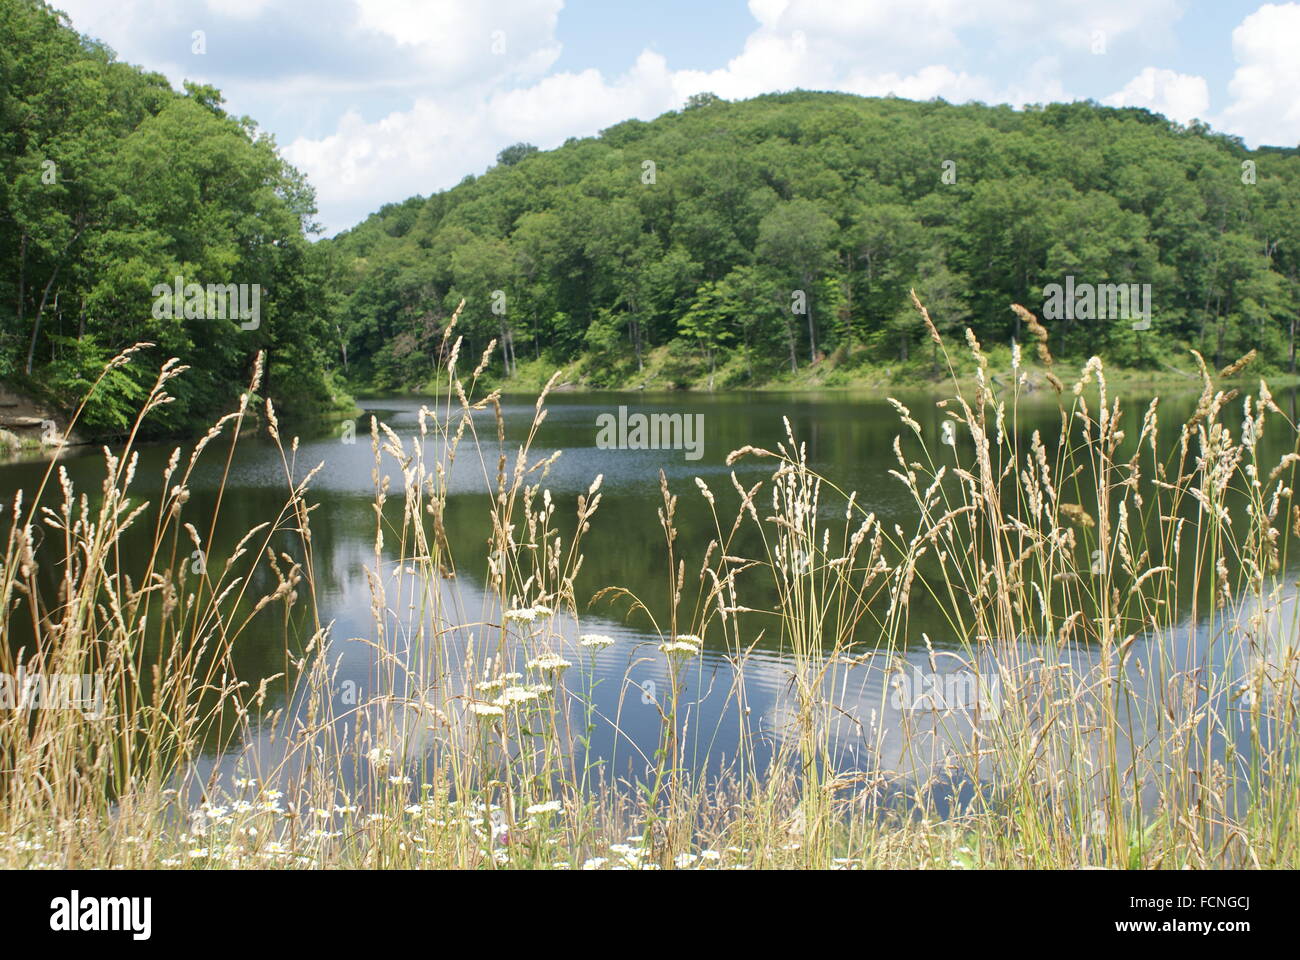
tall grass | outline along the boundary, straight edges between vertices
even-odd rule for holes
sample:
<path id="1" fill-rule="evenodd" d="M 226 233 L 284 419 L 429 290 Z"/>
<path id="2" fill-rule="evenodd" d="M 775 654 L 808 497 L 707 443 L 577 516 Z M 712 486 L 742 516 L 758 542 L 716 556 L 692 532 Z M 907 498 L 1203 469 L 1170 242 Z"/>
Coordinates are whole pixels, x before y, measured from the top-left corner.
<path id="1" fill-rule="evenodd" d="M 499 394 L 477 390 L 493 346 L 463 375 L 452 319 L 436 393 L 408 438 L 372 419 L 374 516 L 369 637 L 336 637 L 316 597 L 311 483 L 322 466 L 300 463 L 297 438 L 285 441 L 272 403 L 257 401 L 261 362 L 239 404 L 188 451 L 172 453 L 153 502 L 137 498 L 137 433 L 184 367 L 166 363 L 125 445 L 105 455 L 104 485 L 92 495 L 76 491 L 56 458 L 39 490 L 12 495 L 0 579 L 0 674 L 102 676 L 102 710 L 8 709 L 0 712 L 0 866 L 135 867 L 1066 867 L 1297 866 L 1297 647 L 1286 553 L 1298 435 L 1262 382 L 1252 398 L 1219 389 L 1203 362 L 1200 402 L 1163 457 L 1157 401 L 1134 419 L 1108 392 L 1102 363 L 1091 359 L 1071 388 L 1059 381 L 1038 319 L 1017 306 L 1037 340 L 1038 361 L 1059 394 L 1059 443 L 1016 429 L 1026 370 L 1016 347 L 1010 385 L 995 386 L 973 334 L 965 342 L 978 367 L 972 396 L 957 379 L 937 443 L 901 403 L 892 474 L 915 504 L 909 528 L 877 516 L 813 468 L 791 426 L 775 451 L 745 446 L 727 458 L 769 461 L 769 479 L 720 491 L 695 481 L 714 518 L 711 543 L 678 543 L 677 496 L 660 474 L 667 609 L 654 609 L 619 584 L 582 596 L 583 536 L 599 518 L 602 479 L 596 476 L 571 517 L 560 517 L 545 483 L 556 456 L 532 454 L 554 379 L 540 392 L 523 442 L 508 446 Z M 594 697 L 595 657 L 615 641 L 582 628 L 593 599 L 616 602 L 651 625 L 653 639 L 635 655 L 662 660 L 669 679 L 652 750 L 625 734 L 620 709 L 609 717 Z M 226 477 L 250 421 L 276 443 L 285 477 L 284 508 L 223 551 L 221 503 L 197 518 L 187 506 L 197 465 L 214 457 Z M 465 590 L 447 532 L 451 472 L 473 470 L 490 496 L 490 542 L 481 591 Z M 744 680 L 760 638 L 778 643 L 790 676 L 774 753 L 759 751 Z M 711 773 L 697 709 L 705 652 L 718 654 L 741 750 Z M 942 672 L 941 661 L 976 683 L 974 703 L 897 704 L 909 668 Z M 283 637 L 284 674 L 239 678 L 234 654 L 257 627 Z M 373 675 L 361 696 L 341 695 L 337 653 L 349 641 L 369 649 Z M 600 727 L 643 774 L 629 777 L 589 745 Z M 1283 431 L 1292 451 L 1275 464 L 1255 460 L 1264 431 Z M 918 603 L 946 625 L 942 639 L 918 631 L 911 614 Z M 847 695 L 851 684 L 880 698 L 870 711 Z M 125 545 L 128 529 L 150 529 L 146 550 Z M 918 301 L 922 322 L 944 358 L 948 349 Z"/>

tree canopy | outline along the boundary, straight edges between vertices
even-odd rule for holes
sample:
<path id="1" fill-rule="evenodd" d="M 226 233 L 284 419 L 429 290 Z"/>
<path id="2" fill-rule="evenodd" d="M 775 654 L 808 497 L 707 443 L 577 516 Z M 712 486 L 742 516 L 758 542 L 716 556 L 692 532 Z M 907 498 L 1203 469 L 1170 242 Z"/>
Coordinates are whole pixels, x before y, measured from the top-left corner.
<path id="1" fill-rule="evenodd" d="M 65 409 L 77 403 L 108 360 L 136 342 L 152 342 L 151 359 L 113 371 L 86 411 L 83 427 L 108 434 L 127 425 L 163 358 L 176 357 L 192 369 L 170 387 L 175 399 L 153 419 L 158 430 L 183 430 L 204 422 L 238 394 L 260 349 L 268 355 L 266 391 L 288 406 L 310 407 L 331 394 L 326 372 L 336 354 L 326 303 L 328 260 L 307 239 L 314 230 L 315 196 L 305 179 L 279 156 L 275 143 L 248 119 L 226 115 L 219 90 L 194 83 L 176 93 L 163 77 L 118 62 L 109 48 L 78 35 L 61 15 L 39 0 L 0 0 L 0 340 L 0 376 Z M 173 286 L 179 276 L 188 284 L 258 287 L 258 318 L 244 323 L 206 310 L 156 317 L 159 285 Z"/>
<path id="2" fill-rule="evenodd" d="M 1267 366 L 1294 371 L 1300 300 L 1300 151 L 1288 146 L 1253 149 L 1198 122 L 1184 127 L 1148 111 L 1083 102 L 1023 108 L 795 91 L 731 103 L 707 93 L 652 121 L 629 120 L 546 152 L 522 141 L 501 149 L 497 164 L 451 189 L 388 204 L 350 231 L 316 243 L 314 191 L 251 119 L 226 114 L 220 90 L 191 82 L 178 92 L 161 76 L 118 62 L 111 49 L 79 35 L 43 0 L 0 0 L 0 376 L 62 407 L 74 406 L 109 357 L 144 340 L 156 362 L 174 356 L 193 367 L 156 423 L 159 430 L 183 430 L 205 421 L 243 387 L 257 352 L 268 352 L 266 391 L 282 407 L 318 410 L 346 383 L 372 389 L 419 388 L 431 377 L 451 314 L 462 298 L 466 357 L 498 340 L 492 376 L 577 360 L 591 386 L 627 384 L 655 355 L 668 355 L 675 379 L 721 386 L 754 384 L 809 370 L 879 364 L 921 377 L 931 366 L 908 291 L 915 288 L 945 332 L 969 325 L 985 344 L 1024 337 L 1013 302 L 1041 313 L 1052 289 L 1068 283 L 1107 293 L 1143 289 L 1151 320 L 1072 309 L 1045 321 L 1058 357 L 1101 355 L 1114 364 L 1149 367 L 1188 347 L 1220 365 L 1254 348 Z M 157 364 L 141 363 L 111 373 L 84 425 L 107 434 L 125 425 Z M 253 324 L 180 305 L 195 290 L 259 288 L 261 314 Z M 176 283 L 178 309 L 157 310 L 158 292 Z"/>
<path id="3" fill-rule="evenodd" d="M 582 358 L 592 384 L 618 384 L 642 366 L 647 350 L 668 345 L 711 373 L 726 346 L 730 383 L 766 380 L 833 355 L 842 363 L 923 363 L 913 352 L 925 335 L 909 304 L 912 287 L 925 296 L 937 321 L 951 328 L 968 323 L 982 340 L 1004 343 L 1024 335 L 1011 302 L 1040 312 L 1051 284 L 1150 285 L 1151 326 L 1127 316 L 1073 316 L 1050 324 L 1053 350 L 1066 357 L 1098 352 L 1119 365 L 1152 365 L 1177 348 L 1194 347 L 1221 364 L 1254 347 L 1273 366 L 1293 369 L 1295 323 L 1300 305 L 1300 159 L 1292 149 L 1253 150 L 1198 123 L 1185 128 L 1143 109 L 1104 107 L 1090 101 L 1025 109 L 794 91 L 731 104 L 709 93 L 651 122 L 631 120 L 550 151 L 523 154 L 524 144 L 503 151 L 498 166 L 449 190 L 387 207 L 329 242 L 339 264 L 338 321 L 355 374 L 382 388 L 418 381 L 435 360 L 440 330 L 461 297 L 467 299 L 464 332 L 472 349 L 505 337 L 514 356 L 560 362 Z"/>

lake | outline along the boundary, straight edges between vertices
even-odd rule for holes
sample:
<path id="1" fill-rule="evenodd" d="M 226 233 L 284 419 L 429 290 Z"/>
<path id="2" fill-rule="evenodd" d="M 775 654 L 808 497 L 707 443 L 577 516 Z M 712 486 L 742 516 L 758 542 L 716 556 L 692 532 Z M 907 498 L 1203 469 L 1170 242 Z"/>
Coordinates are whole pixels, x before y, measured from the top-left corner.
<path id="1" fill-rule="evenodd" d="M 705 549 L 730 523 L 740 501 L 730 475 L 746 488 L 772 475 L 772 460 L 747 457 L 728 467 L 727 455 L 746 444 L 775 450 L 790 429 L 805 446 L 810 465 L 891 528 L 914 529 L 918 518 L 914 497 L 895 476 L 894 437 L 909 434 L 894 407 L 881 397 L 825 393 L 558 393 L 547 398 L 548 415 L 532 445 L 530 463 L 562 450 L 543 480 L 567 543 L 579 497 L 602 475 L 602 501 L 582 542 L 583 563 L 574 586 L 581 623 L 557 617 L 555 646 L 574 664 L 563 678 L 581 764 L 613 783 L 647 779 L 663 727 L 662 708 L 672 681 L 658 643 L 665 639 L 674 577 L 657 511 L 663 506 L 659 471 L 677 500 L 674 551 L 682 567 L 683 610 L 698 609 Z M 485 594 L 491 494 L 497 465 L 496 425 L 489 410 L 476 417 L 482 455 L 461 452 L 447 476 L 446 534 L 455 558 L 455 575 L 439 582 L 442 603 L 461 618 L 442 633 L 434 677 L 409 638 L 388 637 L 377 648 L 372 607 L 377 581 L 394 610 L 416 598 L 402 593 L 391 533 L 376 571 L 376 489 L 390 476 L 394 493 L 384 511 L 387 530 L 400 528 L 401 468 L 391 455 L 371 449 L 370 416 L 387 425 L 407 446 L 419 441 L 420 398 L 367 399 L 365 415 L 352 424 L 319 426 L 302 434 L 292 470 L 299 479 L 319 463 L 309 494 L 317 603 L 335 646 L 331 690 L 341 704 L 355 705 L 380 689 L 410 694 L 417 684 L 439 689 L 448 698 L 470 689 L 462 656 L 484 624 L 497 624 L 500 614 Z M 736 649 L 706 633 L 703 653 L 680 673 L 681 764 L 705 778 L 729 775 L 738 763 L 763 764 L 790 733 L 793 714 L 790 651 L 762 611 L 776 603 L 775 593 L 759 582 L 748 596 L 742 671 Z M 827 740 L 839 770 L 879 764 L 907 781 L 942 767 L 945 748 L 967 740 L 972 720 L 961 711 L 914 710 L 887 683 L 889 661 L 883 656 L 834 665 L 823 679 L 838 707 Z M 278 516 L 286 498 L 285 461 L 264 432 L 242 438 L 227 468 L 224 444 L 208 451 L 192 478 L 186 512 L 203 530 L 225 479 L 216 536 L 203 561 L 222 563 L 245 532 Z M 977 666 L 942 653 L 964 649 L 948 615 L 923 598 L 910 609 L 893 674 L 916 680 L 909 696 L 944 689 L 944 677 Z M 236 742 L 209 747 L 198 761 L 206 776 L 269 768 L 285 724 L 300 708 L 282 679 L 271 684 L 257 722 Z M 254 620 L 232 653 L 240 677 L 251 683 L 283 672 L 312 631 L 301 605 L 293 612 Z M 702 429 L 688 449 L 609 449 L 611 418 L 631 425 L 636 414 L 681 414 Z M 1200 585 L 1189 583 L 1177 595 L 1188 607 L 1178 642 L 1184 667 L 1233 672 L 1246 666 L 1225 660 L 1211 638 L 1218 626 L 1189 614 Z M 1028 397 L 1007 427 L 1027 445 L 1036 431 L 1053 450 L 1062 426 L 1055 395 Z M 942 412 L 932 396 L 901 396 L 931 450 L 946 451 Z M 60 461 L 77 490 L 94 494 L 102 481 L 103 453 L 78 447 Z M 1159 407 L 1162 453 L 1172 452 L 1181 425 L 1196 409 L 1196 392 L 1163 397 Z M 155 499 L 173 444 L 143 446 L 134 487 L 137 498 Z M 433 742 L 424 717 L 389 723 L 384 742 L 411 759 Z M 534 397 L 505 397 L 502 406 L 508 460 L 534 420 Z M 47 465 L 26 461 L 0 466 L 0 501 L 8 506 L 16 488 L 35 489 Z M 1272 463 L 1294 447 L 1294 436 L 1279 428 L 1261 442 L 1260 462 Z M 745 523 L 728 551 L 753 558 L 764 551 L 756 525 Z M 1131 445 L 1151 396 L 1124 397 Z M 1083 672 L 1097 656 L 1087 644 L 1074 644 L 1060 655 Z M 828 524 L 844 526 L 844 502 L 827 496 L 820 508 Z M 1224 704 L 1226 741 L 1250 734 Z M 605 587 L 624 587 L 655 620 L 622 595 L 587 601 Z M 861 651 L 871 653 L 873 625 L 868 617 L 856 630 Z M 615 642 L 603 649 L 581 647 L 576 638 L 604 634 Z M 152 534 L 151 521 L 134 532 L 141 550 Z M 1290 595 L 1268 616 L 1291 617 Z M 48 563 L 41 573 L 53 590 L 58 568 Z M 953 797 L 975 788 L 969 778 L 952 786 Z M 394 679 L 393 657 L 414 672 Z M 1294 417 L 1293 391 L 1277 400 Z M 713 492 L 718 518 L 696 479 Z M 1134 709 L 1137 724 L 1150 722 L 1150 711 Z M 766 493 L 757 502 L 760 516 L 770 512 Z M 276 543 L 289 550 L 295 538 L 283 535 Z"/>

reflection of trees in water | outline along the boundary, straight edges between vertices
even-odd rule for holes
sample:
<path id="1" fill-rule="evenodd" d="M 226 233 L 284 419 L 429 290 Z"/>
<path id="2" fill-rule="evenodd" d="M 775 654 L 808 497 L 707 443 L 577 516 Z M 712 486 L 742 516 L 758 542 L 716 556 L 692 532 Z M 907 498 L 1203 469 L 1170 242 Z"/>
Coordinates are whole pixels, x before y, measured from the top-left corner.
<path id="1" fill-rule="evenodd" d="M 759 395 L 741 403 L 735 395 L 706 401 L 706 432 L 710 445 L 700 466 L 686 465 L 669 450 L 662 457 L 672 491 L 679 495 L 677 550 L 690 572 L 697 572 L 709 542 L 717 536 L 712 513 L 691 479 L 703 475 L 715 495 L 723 534 L 727 533 L 740 500 L 719 464 L 730 448 L 746 443 L 774 448 L 783 435 L 781 415 L 789 416 L 795 435 L 806 442 L 809 461 L 818 472 L 846 492 L 857 490 L 859 506 L 882 517 L 887 530 L 897 523 L 909 538 L 916 530 L 917 513 L 910 495 L 887 470 L 898 467 L 893 449 L 894 438 L 902 434 L 904 457 L 919 456 L 918 444 L 890 406 L 878 400 L 824 402 L 801 397 L 773 399 Z M 587 559 L 578 582 L 580 597 L 612 584 L 630 588 L 654 611 L 666 610 L 671 599 L 662 533 L 655 518 L 658 496 L 653 468 L 633 491 L 607 481 L 605 498 L 585 540 Z M 1015 422 L 1006 424 L 1018 437 L 1021 467 L 1029 454 L 1029 439 L 1037 430 L 1052 460 L 1056 457 L 1062 426 L 1060 411 L 1053 395 L 1022 403 Z M 1184 393 L 1160 400 L 1159 461 L 1176 472 L 1180 428 L 1195 411 L 1197 395 Z M 457 498 L 474 506 L 448 513 L 454 548 L 485 540 L 487 499 Z M 947 454 L 951 481 L 952 451 L 941 443 L 943 414 L 933 397 L 906 398 L 928 449 Z M 911 607 L 908 634 L 914 640 L 924 631 L 940 647 L 958 643 L 938 606 L 918 602 Z M 1179 589 L 1169 591 L 1183 614 L 1191 614 L 1194 601 L 1204 610 L 1214 588 L 1209 577 L 1198 580 L 1191 564 L 1176 565 Z M 1149 396 L 1122 399 L 1121 419 L 1126 435 L 1113 458 L 1122 463 L 1133 456 Z M 1095 465 L 1087 462 L 1060 493 L 1060 501 L 1078 503 L 1095 518 Z M 1258 462 L 1265 471 L 1291 450 L 1287 430 L 1276 424 L 1258 444 Z M 743 580 L 747 606 L 770 609 L 778 600 L 774 584 L 756 572 Z M 745 520 L 730 553 L 752 557 L 764 557 L 763 540 L 751 521 Z M 1152 511 L 1128 517 L 1133 536 L 1157 544 L 1166 535 Z M 822 489 L 823 521 L 835 531 L 844 523 L 843 500 L 831 488 Z M 770 474 L 769 460 L 738 463 L 736 472 L 746 487 Z M 581 430 L 563 422 L 541 437 L 551 445 L 581 442 Z M 1088 530 L 1077 530 L 1080 565 L 1085 569 L 1093 547 Z M 1192 535 L 1200 507 L 1189 497 L 1179 507 Z M 931 552 L 918 564 L 919 577 L 939 577 L 937 560 Z M 1233 515 L 1245 510 L 1245 492 L 1234 489 L 1225 495 Z M 573 514 L 575 495 L 557 495 L 557 514 Z M 957 431 L 963 462 L 970 464 L 971 445 L 965 428 Z M 692 602 L 702 587 L 688 575 L 685 601 Z M 1076 419 L 1065 442 L 1078 445 L 1083 424 Z M 1145 453 L 1142 482 L 1150 495 L 1150 453 Z M 868 620 L 861 625 L 859 639 L 870 644 L 874 625 Z M 1197 444 L 1193 442 L 1182 470 L 1193 472 Z M 759 647 L 775 650 L 780 640 L 768 631 Z M 615 470 L 620 451 L 606 451 L 606 469 Z M 662 402 L 688 408 L 699 400 L 671 398 Z M 1280 400 L 1284 408 L 1297 406 L 1294 388 Z M 1012 503 L 1018 478 L 1013 474 L 1005 480 Z M 603 608 L 596 612 L 619 619 L 622 611 Z M 757 501 L 761 517 L 768 501 L 762 493 Z M 756 636 L 765 618 L 753 617 Z M 659 404 L 662 398 L 639 398 L 642 403 Z M 629 626 L 648 627 L 634 619 Z"/>
<path id="2" fill-rule="evenodd" d="M 668 472 L 671 490 L 678 495 L 676 551 L 687 569 L 684 603 L 691 608 L 704 588 L 696 578 L 710 541 L 718 536 L 713 515 L 692 479 L 703 475 L 717 499 L 718 521 L 726 535 L 740 501 L 721 462 L 729 451 L 746 443 L 774 448 L 784 433 L 780 416 L 787 415 L 814 468 L 845 491 L 857 490 L 859 506 L 882 517 L 887 530 L 897 522 L 909 537 L 916 526 L 915 506 L 904 487 L 886 471 L 897 466 L 892 448 L 895 435 L 904 435 L 904 455 L 916 454 L 917 444 L 890 406 L 878 400 L 727 395 L 716 397 L 635 398 L 640 404 L 705 412 L 707 445 L 704 461 L 687 464 L 679 451 L 664 451 L 658 458 L 620 461 L 629 451 L 592 451 L 595 407 L 590 398 L 556 397 L 557 415 L 542 428 L 541 443 L 571 450 L 566 474 L 553 476 L 556 525 L 567 541 L 572 536 L 577 494 L 600 471 L 608 475 L 603 502 L 583 543 L 586 557 L 575 591 L 581 600 L 610 585 L 625 586 L 658 614 L 671 603 L 664 537 L 656 517 L 658 463 Z M 315 586 L 323 622 L 338 621 L 349 635 L 368 634 L 369 590 L 364 569 L 374 563 L 375 518 L 372 489 L 339 490 L 322 483 L 310 492 Z M 312 634 L 309 588 L 304 581 L 292 610 L 277 602 L 258 612 L 231 651 L 238 676 L 252 684 L 284 671 Z M 255 526 L 276 519 L 286 500 L 283 477 L 272 469 L 264 482 L 228 487 L 206 561 L 209 571 L 221 571 L 238 540 Z M 460 585 L 476 589 L 482 582 L 490 533 L 490 494 L 452 493 L 443 518 Z M 1022 405 L 1014 428 L 1025 456 L 1031 434 L 1038 430 L 1050 456 L 1055 454 L 1062 426 L 1058 406 L 1049 399 Z M 1161 402 L 1159 443 L 1162 462 L 1171 463 L 1180 425 L 1195 411 L 1195 394 L 1171 397 Z M 957 643 L 937 606 L 919 602 L 911 607 L 908 634 L 915 639 L 924 631 L 938 647 Z M 133 492 L 157 503 L 160 479 L 171 446 L 143 447 Z M 257 599 L 275 590 L 276 578 L 269 566 L 247 555 L 237 562 L 240 575 L 252 571 L 237 618 L 247 616 Z M 928 447 L 952 457 L 941 441 L 943 416 L 932 398 L 906 398 Z M 1213 585 L 1185 563 L 1177 570 L 1179 613 L 1190 613 L 1194 598 L 1207 610 Z M 104 468 L 101 454 L 64 460 L 77 491 L 96 499 Z M 48 605 L 56 602 L 62 570 L 57 553 L 62 543 L 46 531 L 38 577 Z M 741 577 L 742 603 L 769 610 L 778 600 L 772 579 L 757 571 Z M 184 514 L 206 539 L 217 494 L 196 483 Z M 125 533 L 120 555 L 144 557 L 152 542 L 155 517 L 150 511 Z M 1123 401 L 1126 438 L 1114 458 L 1121 462 L 1132 456 L 1147 398 Z M 6 465 L 1 473 L 6 489 L 36 489 L 45 464 Z M 1290 450 L 1284 429 L 1273 429 L 1259 443 L 1258 463 L 1267 470 Z M 759 530 L 747 518 L 729 552 L 756 558 L 766 555 Z M 1059 497 L 1095 513 L 1084 492 L 1096 489 L 1088 466 Z M 780 637 L 767 617 L 752 614 L 746 627 L 769 652 L 779 649 Z M 843 501 L 832 489 L 823 489 L 823 521 L 835 530 L 844 524 Z M 650 629 L 643 613 L 625 619 L 626 602 L 579 611 Z M 734 468 L 745 487 L 771 474 L 771 461 L 744 460 Z M 285 528 L 271 540 L 276 555 L 303 556 L 297 533 Z M 403 507 L 400 489 L 395 489 L 384 507 L 385 526 L 400 530 Z M 22 608 L 7 641 L 15 649 L 33 636 Z M 152 622 L 141 656 L 146 663 L 159 659 L 160 627 Z M 292 677 L 274 682 L 263 709 L 284 706 Z M 173 545 L 177 566 L 188 571 L 194 546 L 186 539 Z M 266 457 L 266 446 L 244 439 L 236 459 Z M 1129 523 L 1145 523 L 1149 542 L 1161 540 L 1158 521 L 1148 514 Z M 875 628 L 869 617 L 859 626 L 859 639 L 870 646 Z M 364 418 L 353 454 L 369 456 Z M 1277 398 L 1284 409 L 1297 410 L 1295 389 Z M 1229 492 L 1229 511 L 1244 510 L 1242 492 Z M 1182 507 L 1190 525 L 1196 522 L 1197 505 L 1188 498 Z M 938 575 L 932 559 L 919 564 L 920 577 Z M 564 417 L 568 404 L 582 404 L 583 415 Z M 771 503 L 764 492 L 757 502 L 760 518 Z M 398 545 L 389 538 L 384 553 L 391 560 Z M 145 671 L 146 697 L 153 682 Z"/>

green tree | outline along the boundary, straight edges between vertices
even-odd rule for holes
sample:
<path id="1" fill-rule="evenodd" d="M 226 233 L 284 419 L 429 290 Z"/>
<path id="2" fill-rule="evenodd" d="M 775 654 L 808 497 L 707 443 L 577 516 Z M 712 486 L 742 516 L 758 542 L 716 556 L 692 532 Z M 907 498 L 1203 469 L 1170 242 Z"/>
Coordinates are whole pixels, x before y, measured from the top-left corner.
<path id="1" fill-rule="evenodd" d="M 836 228 L 835 223 L 816 201 L 797 199 L 778 205 L 759 223 L 759 255 L 779 272 L 795 278 L 802 293 L 808 328 L 810 362 L 817 362 L 817 330 L 812 292 L 813 285 L 832 258 L 831 244 Z"/>

